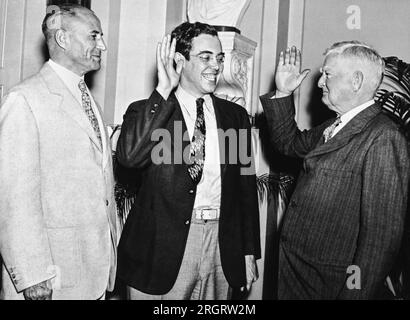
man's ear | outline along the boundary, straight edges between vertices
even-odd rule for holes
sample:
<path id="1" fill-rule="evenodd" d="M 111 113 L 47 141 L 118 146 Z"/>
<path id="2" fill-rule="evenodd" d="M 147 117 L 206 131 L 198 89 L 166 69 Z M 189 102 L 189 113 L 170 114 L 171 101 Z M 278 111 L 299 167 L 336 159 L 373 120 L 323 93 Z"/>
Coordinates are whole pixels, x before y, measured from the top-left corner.
<path id="1" fill-rule="evenodd" d="M 353 77 L 352 82 L 354 92 L 358 92 L 361 88 L 363 84 L 364 78 L 364 76 L 362 72 L 360 71 L 356 71 L 353 73 Z"/>
<path id="2" fill-rule="evenodd" d="M 184 66 L 186 61 L 185 57 L 181 54 L 182 53 L 176 52 L 174 57 L 174 61 L 176 65 L 182 64 L 181 65 L 183 68 Z"/>
<path id="3" fill-rule="evenodd" d="M 54 37 L 57 44 L 57 45 L 63 49 L 67 49 L 67 47 L 69 44 L 69 39 L 67 34 L 64 30 L 60 29 L 58 29 L 55 33 Z"/>

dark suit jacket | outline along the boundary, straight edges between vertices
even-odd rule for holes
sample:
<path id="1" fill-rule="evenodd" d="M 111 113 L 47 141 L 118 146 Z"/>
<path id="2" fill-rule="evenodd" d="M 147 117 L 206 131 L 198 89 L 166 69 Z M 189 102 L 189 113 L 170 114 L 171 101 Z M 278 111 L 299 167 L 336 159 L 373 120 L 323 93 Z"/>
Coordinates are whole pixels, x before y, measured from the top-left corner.
<path id="1" fill-rule="evenodd" d="M 406 141 L 394 122 L 381 112 L 380 106 L 376 104 L 359 113 L 329 141 L 323 145 L 322 132 L 334 119 L 308 131 L 301 132 L 295 124 L 293 98 L 269 99 L 274 94 L 268 94 L 260 98 L 269 124 L 273 146 L 283 153 L 292 156 L 304 158 L 303 166 L 295 189 L 284 217 L 280 241 L 280 257 L 278 294 L 280 299 L 372 299 L 377 298 L 383 286 L 384 280 L 396 259 L 402 237 L 407 201 L 407 193 L 409 173 L 409 160 Z M 347 277 L 353 276 L 348 282 L 361 286 L 360 290 L 350 290 L 346 284 Z M 360 280 L 356 268 L 354 273 L 347 269 L 353 265 L 360 267 Z"/>
<path id="2" fill-rule="evenodd" d="M 188 131 L 177 98 L 172 94 L 166 102 L 158 92 L 154 91 L 149 99 L 132 103 L 126 113 L 117 146 L 118 160 L 122 165 L 139 169 L 141 173 L 141 184 L 136 201 L 125 224 L 119 246 L 119 267 L 118 276 L 131 286 L 141 291 L 151 294 L 166 294 L 173 286 L 181 264 L 187 239 L 196 192 L 196 187 L 189 176 L 186 163 L 174 163 L 174 158 L 182 159 L 182 151 L 189 147 L 189 141 L 182 141 L 174 133 Z M 221 164 L 221 214 L 219 222 L 219 242 L 222 265 L 226 277 L 230 285 L 236 289 L 246 283 L 244 255 L 253 255 L 260 257 L 259 217 L 255 175 L 241 175 L 241 169 L 251 164 L 241 164 L 237 155 L 232 164 Z M 233 129 L 238 133 L 238 129 L 246 129 L 247 137 L 247 150 L 251 155 L 250 124 L 246 111 L 238 105 L 212 96 L 218 128 L 225 130 Z M 151 139 L 153 131 L 160 128 L 166 129 L 170 134 L 170 144 L 165 138 L 162 145 L 170 149 L 172 164 L 154 164 L 151 157 L 152 149 L 159 144 Z M 220 154 L 229 160 L 228 148 L 223 148 L 220 140 Z M 226 147 L 231 143 L 239 149 L 239 140 L 229 142 L 226 139 Z"/>

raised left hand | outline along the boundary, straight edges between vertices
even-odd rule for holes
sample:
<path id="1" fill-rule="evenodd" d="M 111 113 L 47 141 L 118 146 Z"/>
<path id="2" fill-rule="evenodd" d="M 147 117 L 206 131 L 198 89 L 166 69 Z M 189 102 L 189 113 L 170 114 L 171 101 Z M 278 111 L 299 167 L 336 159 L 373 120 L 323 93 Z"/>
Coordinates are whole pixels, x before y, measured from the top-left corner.
<path id="1" fill-rule="evenodd" d="M 299 87 L 310 71 L 311 70 L 307 69 L 301 72 L 301 52 L 297 48 L 293 46 L 292 48 L 288 48 L 284 54 L 283 50 L 280 54 L 279 61 L 277 67 L 275 76 L 276 92 L 277 97 L 287 96 L 291 94 Z"/>

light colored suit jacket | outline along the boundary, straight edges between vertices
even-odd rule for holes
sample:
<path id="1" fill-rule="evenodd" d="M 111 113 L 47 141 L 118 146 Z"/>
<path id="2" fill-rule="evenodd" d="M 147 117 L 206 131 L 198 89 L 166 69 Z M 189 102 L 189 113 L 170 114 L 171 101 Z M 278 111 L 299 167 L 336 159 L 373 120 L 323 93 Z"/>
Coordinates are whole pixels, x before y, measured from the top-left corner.
<path id="1" fill-rule="evenodd" d="M 98 299 L 108 290 L 113 290 L 116 268 L 117 221 L 110 142 L 100 112 L 96 113 L 102 133 L 102 148 L 83 109 L 50 66 L 46 63 L 39 73 L 21 83 L 10 91 L 0 109 L 0 252 L 3 259 L 3 280 L 1 299 L 23 299 L 22 291 L 53 276 L 53 299 Z"/>

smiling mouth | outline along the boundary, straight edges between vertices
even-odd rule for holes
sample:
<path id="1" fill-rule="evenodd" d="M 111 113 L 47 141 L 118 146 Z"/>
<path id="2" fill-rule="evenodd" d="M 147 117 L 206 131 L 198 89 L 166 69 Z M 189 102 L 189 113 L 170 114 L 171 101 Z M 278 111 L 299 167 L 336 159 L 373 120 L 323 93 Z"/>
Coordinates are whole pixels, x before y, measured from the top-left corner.
<path id="1" fill-rule="evenodd" d="M 203 74 L 202 76 L 208 81 L 212 82 L 216 82 L 217 78 L 217 74 Z"/>

